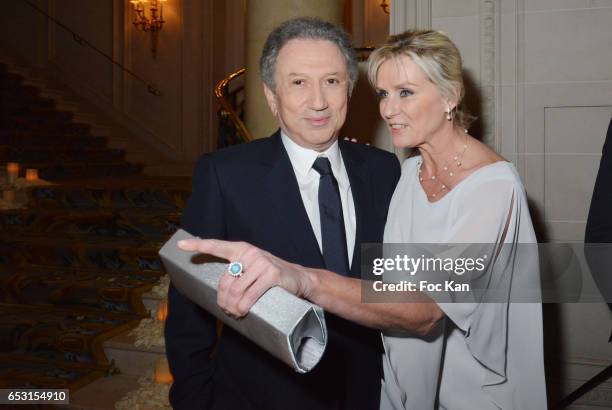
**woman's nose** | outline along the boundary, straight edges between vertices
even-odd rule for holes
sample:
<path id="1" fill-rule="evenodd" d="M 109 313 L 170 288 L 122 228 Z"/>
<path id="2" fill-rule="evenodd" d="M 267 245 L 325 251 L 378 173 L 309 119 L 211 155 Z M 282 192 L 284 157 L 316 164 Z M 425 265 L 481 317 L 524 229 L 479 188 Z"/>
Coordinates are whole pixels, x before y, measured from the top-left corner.
<path id="1" fill-rule="evenodd" d="M 382 117 L 386 119 L 390 119 L 394 117 L 398 112 L 398 107 L 396 101 L 392 98 L 388 97 L 380 102 L 380 110 Z"/>

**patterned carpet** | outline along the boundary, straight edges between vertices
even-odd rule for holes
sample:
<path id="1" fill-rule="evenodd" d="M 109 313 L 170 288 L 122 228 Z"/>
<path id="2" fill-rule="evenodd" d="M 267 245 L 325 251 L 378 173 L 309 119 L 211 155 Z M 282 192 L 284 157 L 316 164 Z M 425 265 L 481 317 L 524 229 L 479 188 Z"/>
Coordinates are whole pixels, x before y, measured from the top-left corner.
<path id="1" fill-rule="evenodd" d="M 190 189 L 189 178 L 142 176 L 143 165 L 126 162 L 123 151 L 106 147 L 106 139 L 92 134 L 90 125 L 74 122 L 72 113 L 56 109 L 54 100 L 41 98 L 39 88 L 24 85 L 22 77 L 8 72 L 6 66 L 0 65 L 0 168 L 8 162 L 18 162 L 21 169 L 38 168 L 40 177 L 55 185 L 24 188 L 27 204 L 20 209 L 0 210 L 0 387 L 61 388 L 76 389 L 115 370 L 104 354 L 104 341 L 137 325 L 140 319 L 147 316 L 141 295 L 155 286 L 163 272 L 156 250 L 177 228 L 181 212 Z"/>

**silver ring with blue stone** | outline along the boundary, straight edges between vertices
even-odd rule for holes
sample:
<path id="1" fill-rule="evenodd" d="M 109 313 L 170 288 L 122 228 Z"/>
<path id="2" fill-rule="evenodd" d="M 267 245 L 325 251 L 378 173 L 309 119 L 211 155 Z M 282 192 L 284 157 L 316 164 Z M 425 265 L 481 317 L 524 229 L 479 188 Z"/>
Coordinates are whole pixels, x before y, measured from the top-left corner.
<path id="1" fill-rule="evenodd" d="M 228 266 L 227 270 L 229 275 L 233 277 L 238 277 L 242 276 L 243 272 L 243 267 L 241 263 L 239 262 L 231 262 Z"/>

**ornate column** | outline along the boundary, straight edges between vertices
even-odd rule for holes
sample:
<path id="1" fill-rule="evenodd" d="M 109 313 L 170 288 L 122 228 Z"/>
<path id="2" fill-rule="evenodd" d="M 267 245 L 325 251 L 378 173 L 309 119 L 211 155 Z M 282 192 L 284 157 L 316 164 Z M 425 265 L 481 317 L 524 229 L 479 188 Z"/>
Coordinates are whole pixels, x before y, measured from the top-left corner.
<path id="1" fill-rule="evenodd" d="M 247 31 L 245 44 L 246 54 L 246 66 L 247 70 L 245 88 L 246 93 L 245 110 L 246 127 L 255 138 L 268 137 L 278 126 L 267 105 L 263 92 L 262 84 L 259 75 L 259 61 L 264 42 L 272 29 L 287 19 L 300 16 L 316 16 L 341 26 L 344 12 L 343 0 L 288 0 L 284 1 L 268 0 L 248 0 L 247 5 Z"/>
<path id="2" fill-rule="evenodd" d="M 427 29 L 431 28 L 432 10 L 432 0 L 391 0 L 391 9 L 390 32 L 392 34 L 397 34 L 410 29 Z"/>

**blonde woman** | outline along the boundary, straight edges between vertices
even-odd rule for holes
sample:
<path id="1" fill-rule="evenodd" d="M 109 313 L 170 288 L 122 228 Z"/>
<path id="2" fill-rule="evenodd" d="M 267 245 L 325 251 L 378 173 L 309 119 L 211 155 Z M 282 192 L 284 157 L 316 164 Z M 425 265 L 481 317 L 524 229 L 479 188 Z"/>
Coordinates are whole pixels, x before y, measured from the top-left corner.
<path id="1" fill-rule="evenodd" d="M 517 243 L 536 243 L 523 186 L 513 165 L 467 133 L 471 117 L 460 108 L 464 92 L 461 57 L 456 47 L 445 34 L 429 30 L 408 32 L 392 37 L 369 57 L 369 77 L 380 99 L 380 113 L 387 124 L 394 146 L 415 148 L 418 154 L 404 162 L 401 177 L 390 205 L 385 231 L 385 243 L 484 243 L 495 249 L 487 265 L 491 283 L 506 287 L 508 298 L 490 303 L 437 303 L 434 296 L 416 292 L 415 298 L 428 303 L 361 303 L 361 280 L 318 269 L 309 269 L 287 262 L 247 244 L 208 240 L 189 240 L 179 245 L 182 249 L 201 251 L 242 263 L 247 281 L 225 275 L 217 301 L 227 313 L 237 317 L 244 316 L 263 292 L 273 286 L 280 286 L 323 307 L 330 312 L 366 326 L 382 329 L 385 348 L 381 409 L 526 409 L 545 409 L 547 405 L 544 379 L 541 305 L 537 303 L 510 303 L 519 288 L 540 291 L 537 257 L 521 255 Z"/>
<path id="2" fill-rule="evenodd" d="M 461 57 L 456 47 L 447 36 L 437 31 L 411 31 L 392 37 L 369 58 L 369 77 L 380 99 L 380 112 L 390 131 L 394 146 L 416 148 L 419 154 L 403 162 L 401 177 L 391 203 L 385 230 L 384 243 L 485 243 L 502 250 L 490 267 L 491 280 L 508 287 L 510 298 L 520 298 L 519 290 L 539 290 L 538 264 L 532 252 L 522 252 L 516 243 L 536 243 L 535 236 L 522 183 L 513 165 L 467 133 L 471 118 L 460 106 L 464 93 Z M 384 408 L 429 409 L 437 407 L 444 409 L 545 409 L 546 403 L 543 361 L 542 320 L 541 304 L 535 303 L 437 303 L 444 314 L 444 323 L 432 330 L 426 337 L 385 335 L 385 377 L 382 399 Z"/>

